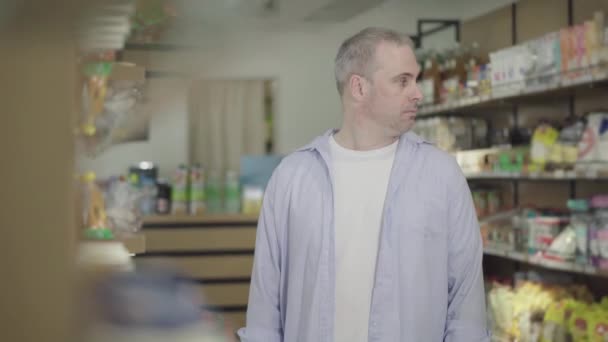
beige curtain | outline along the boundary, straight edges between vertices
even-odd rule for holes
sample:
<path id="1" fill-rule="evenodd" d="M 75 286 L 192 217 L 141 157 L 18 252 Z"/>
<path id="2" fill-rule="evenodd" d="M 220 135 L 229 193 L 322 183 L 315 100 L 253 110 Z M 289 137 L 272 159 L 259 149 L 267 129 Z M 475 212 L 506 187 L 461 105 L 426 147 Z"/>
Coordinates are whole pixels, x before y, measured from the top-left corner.
<path id="1" fill-rule="evenodd" d="M 213 81 L 205 80 L 194 82 L 189 95 L 189 109 L 190 163 L 199 163 L 208 170 L 213 170 L 223 173 L 228 170 L 239 171 L 239 165 L 240 157 L 245 154 L 264 154 L 266 136 L 264 98 L 264 80 L 227 80 Z"/>

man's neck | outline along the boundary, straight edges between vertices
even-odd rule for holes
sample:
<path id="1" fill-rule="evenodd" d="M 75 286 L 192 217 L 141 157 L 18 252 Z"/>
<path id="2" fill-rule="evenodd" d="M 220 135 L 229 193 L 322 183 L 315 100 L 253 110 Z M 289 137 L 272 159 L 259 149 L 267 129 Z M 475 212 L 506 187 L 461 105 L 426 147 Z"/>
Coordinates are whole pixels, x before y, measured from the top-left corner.
<path id="1" fill-rule="evenodd" d="M 389 145 L 395 142 L 400 137 L 396 136 L 391 136 L 387 134 L 386 130 L 380 127 L 376 124 L 360 116 L 355 118 L 354 116 L 350 117 L 344 116 L 344 120 L 341 128 L 334 136 L 337 143 L 346 148 L 353 150 L 366 151 L 381 148 Z M 354 118 L 350 120 L 349 118 Z"/>

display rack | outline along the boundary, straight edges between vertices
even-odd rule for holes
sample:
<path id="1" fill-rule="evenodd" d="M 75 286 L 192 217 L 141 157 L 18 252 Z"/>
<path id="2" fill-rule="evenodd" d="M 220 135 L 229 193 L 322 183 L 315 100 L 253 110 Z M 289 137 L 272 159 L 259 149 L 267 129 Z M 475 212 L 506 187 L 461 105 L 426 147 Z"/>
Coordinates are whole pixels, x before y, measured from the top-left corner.
<path id="1" fill-rule="evenodd" d="M 553 270 L 569 272 L 583 274 L 597 277 L 608 278 L 608 272 L 606 271 L 600 270 L 590 265 L 585 265 L 569 262 L 549 260 L 538 256 L 525 254 L 521 252 L 504 250 L 490 247 L 484 247 L 484 254 L 503 258 L 549 269 Z"/>
<path id="2" fill-rule="evenodd" d="M 511 91 L 503 89 L 499 94 L 492 94 L 477 96 L 466 97 L 449 103 L 428 105 L 421 107 L 418 113 L 422 118 L 444 114 L 459 113 L 464 113 L 468 111 L 476 111 L 482 109 L 488 109 L 507 104 L 511 104 L 533 99 L 544 98 L 577 90 L 586 89 L 594 87 L 605 86 L 608 82 L 608 65 L 601 65 L 596 67 L 584 69 L 562 75 L 546 76 L 555 78 L 555 81 L 548 85 L 533 87 L 527 87 L 520 90 Z"/>
<path id="3" fill-rule="evenodd" d="M 598 174 L 594 172 L 584 173 L 571 172 L 559 173 L 533 173 L 527 174 L 503 172 L 486 172 L 482 173 L 465 173 L 466 178 L 471 181 L 482 180 L 487 180 L 489 181 L 494 180 L 517 181 L 552 181 L 556 182 L 569 181 L 592 181 L 603 182 L 608 181 L 608 175 Z"/>
<path id="4" fill-rule="evenodd" d="M 130 63 L 116 61 L 116 53 L 122 50 L 131 32 L 131 19 L 136 10 L 136 2 L 132 0 L 116 0 L 109 2 L 99 2 L 85 5 L 78 21 L 76 52 L 78 62 L 76 66 L 80 76 L 77 85 L 76 94 L 87 93 L 87 106 L 80 104 L 86 100 L 79 98 L 79 104 L 76 108 L 78 125 L 74 130 L 77 149 L 77 158 L 85 157 L 84 152 L 92 148 L 97 156 L 102 151 L 112 146 L 114 133 L 125 123 L 126 115 L 112 121 L 106 118 L 106 124 L 110 129 L 102 134 L 98 130 L 94 133 L 86 131 L 85 124 L 96 126 L 98 121 L 87 122 L 81 113 L 89 111 L 95 99 L 91 100 L 93 93 L 97 96 L 102 93 L 101 102 L 100 117 L 106 110 L 107 99 L 105 90 L 83 92 L 83 87 L 98 83 L 102 77 L 98 77 L 95 81 L 87 84 L 87 78 L 93 78 L 99 75 L 92 76 L 83 71 L 85 64 L 106 63 L 111 66 L 110 71 L 107 77 L 107 82 L 138 83 L 144 83 L 146 78 L 146 68 Z M 131 255 L 144 253 L 146 249 L 146 241 L 143 233 L 135 233 L 124 236 L 119 235 L 109 240 L 82 238 L 88 244 L 95 243 L 118 242 L 122 244 Z M 107 122 L 113 122 L 109 126 Z"/>

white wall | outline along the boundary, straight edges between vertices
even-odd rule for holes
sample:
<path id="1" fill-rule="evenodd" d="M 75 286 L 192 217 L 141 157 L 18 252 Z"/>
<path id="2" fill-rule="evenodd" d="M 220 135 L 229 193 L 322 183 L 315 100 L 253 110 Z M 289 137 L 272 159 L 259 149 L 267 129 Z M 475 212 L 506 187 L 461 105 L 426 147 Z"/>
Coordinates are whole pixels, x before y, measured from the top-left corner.
<path id="1" fill-rule="evenodd" d="M 412 1 L 388 1 L 383 5 L 346 22 L 330 25 L 307 26 L 282 32 L 253 32 L 227 33 L 220 36 L 216 33 L 190 31 L 180 33 L 179 43 L 201 46 L 200 51 L 156 52 L 147 54 L 149 60 L 140 59 L 152 70 L 166 70 L 187 72 L 194 78 L 277 78 L 275 137 L 277 153 L 286 153 L 306 143 L 315 136 L 327 129 L 339 125 L 341 109 L 333 78 L 333 59 L 340 43 L 346 37 L 367 26 L 383 26 L 414 34 L 416 30 L 416 18 L 438 18 L 455 19 L 473 16 L 511 2 L 507 0 L 478 0 L 456 1 L 436 0 Z M 124 173 L 130 163 L 142 160 L 156 161 L 160 166 L 162 175 L 166 175 L 187 158 L 186 117 L 185 99 L 188 82 L 151 79 L 149 93 L 153 110 L 150 141 L 115 146 L 95 160 L 83 160 L 82 168 L 93 169 L 102 177 L 117 173 Z M 136 60 L 143 57 L 141 53 L 126 54 Z"/>

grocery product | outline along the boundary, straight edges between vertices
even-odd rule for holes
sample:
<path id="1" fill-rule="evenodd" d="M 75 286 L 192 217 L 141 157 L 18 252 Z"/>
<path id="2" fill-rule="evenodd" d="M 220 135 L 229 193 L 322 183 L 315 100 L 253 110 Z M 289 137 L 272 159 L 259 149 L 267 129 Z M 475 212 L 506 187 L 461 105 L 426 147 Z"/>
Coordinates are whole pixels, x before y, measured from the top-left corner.
<path id="1" fill-rule="evenodd" d="M 583 119 L 571 119 L 560 132 L 556 142 L 551 148 L 548 159 L 548 168 L 555 169 L 573 169 L 578 159 L 578 147 L 585 128 L 585 123 Z"/>
<path id="2" fill-rule="evenodd" d="M 608 195 L 596 195 L 591 200 L 591 205 L 595 210 L 593 223 L 591 224 L 589 242 L 592 262 L 594 266 L 604 270 L 608 270 Z"/>
<path id="3" fill-rule="evenodd" d="M 157 214 L 161 215 L 165 215 L 171 213 L 171 187 L 164 179 L 159 179 L 157 183 L 158 188 L 155 208 Z"/>
<path id="4" fill-rule="evenodd" d="M 188 193 L 189 189 L 188 178 L 188 170 L 186 166 L 182 164 L 174 171 L 172 183 L 172 188 L 171 201 L 172 199 L 171 211 L 173 214 L 180 215 L 186 214 L 188 211 Z"/>
<path id="5" fill-rule="evenodd" d="M 533 169 L 535 171 L 542 171 L 549 160 L 551 151 L 557 140 L 559 133 L 556 129 L 547 123 L 541 123 L 535 130 L 532 137 L 532 141 L 530 153 Z"/>
<path id="6" fill-rule="evenodd" d="M 104 102 L 106 97 L 108 78 L 112 70 L 113 64 L 112 62 L 103 61 L 101 62 L 91 62 L 84 65 L 84 74 L 86 78 L 83 91 L 83 106 L 84 106 L 81 130 L 86 136 L 93 136 L 96 132 L 96 126 L 95 121 L 97 118 L 103 111 Z"/>
<path id="7" fill-rule="evenodd" d="M 140 230 L 142 223 L 142 215 L 141 208 L 142 192 L 138 189 L 129 184 L 123 176 L 111 178 L 107 183 L 107 188 L 105 192 L 106 207 L 108 222 L 110 227 L 116 235 L 128 235 L 136 232 Z"/>
<path id="8" fill-rule="evenodd" d="M 567 205 L 571 213 L 570 226 L 574 231 L 576 238 L 576 244 L 575 259 L 578 264 L 587 264 L 589 261 L 589 229 L 592 222 L 592 217 L 589 212 L 589 205 L 588 200 L 582 199 L 572 199 L 567 201 Z"/>
<path id="9" fill-rule="evenodd" d="M 222 211 L 222 183 L 220 173 L 216 170 L 210 170 L 208 174 L 205 191 L 206 195 L 207 207 L 208 212 L 215 213 Z"/>
<path id="10" fill-rule="evenodd" d="M 530 219 L 529 225 L 528 252 L 531 254 L 540 253 L 542 254 L 547 251 L 557 236 L 561 233 L 563 224 L 567 221 L 564 217 L 550 216 L 540 216 Z"/>
<path id="11" fill-rule="evenodd" d="M 84 211 L 83 215 L 84 231 L 85 237 L 91 239 L 112 239 L 114 235 L 113 234 L 109 227 L 107 218 L 104 195 L 102 191 L 96 183 L 96 174 L 93 172 L 86 172 L 83 177 L 83 197 L 84 203 L 83 207 Z"/>
<path id="12" fill-rule="evenodd" d="M 447 151 L 454 151 L 467 150 L 487 147 L 489 131 L 487 120 L 479 118 L 469 118 L 452 116 L 449 117 L 421 119 L 414 128 L 414 131 L 426 140 Z"/>
<path id="13" fill-rule="evenodd" d="M 243 188 L 243 200 L 242 210 L 244 214 L 255 215 L 259 214 L 261 210 L 262 206 L 264 190 L 261 186 L 249 185 L 245 185 Z"/>
<path id="14" fill-rule="evenodd" d="M 607 309 L 602 303 L 608 300 L 608 296 L 600 302 L 594 302 L 587 287 L 577 285 L 560 285 L 552 283 L 544 283 L 541 278 L 541 282 L 525 280 L 513 287 L 502 284 L 491 283 L 487 285 L 490 289 L 487 294 L 489 320 L 493 331 L 493 335 L 497 341 L 509 341 L 530 342 L 605 341 L 606 333 L 605 329 Z"/>
<path id="15" fill-rule="evenodd" d="M 581 162 L 608 162 L 608 112 L 598 111 L 596 112 L 591 112 L 587 114 L 587 125 L 578 145 L 578 160 Z"/>
<path id="16" fill-rule="evenodd" d="M 228 213 L 239 213 L 241 209 L 241 198 L 239 181 L 237 173 L 235 171 L 229 170 L 226 175 L 224 193 L 224 210 Z"/>
<path id="17" fill-rule="evenodd" d="M 575 231 L 572 227 L 568 226 L 560 232 L 558 236 L 554 239 L 548 248 L 546 253 L 544 257 L 560 261 L 573 261 L 576 255 L 575 255 L 577 247 L 577 236 Z"/>
<path id="18" fill-rule="evenodd" d="M 199 164 L 195 164 L 190 167 L 189 172 L 189 215 L 200 215 L 206 212 L 205 178 L 204 170 Z"/>

